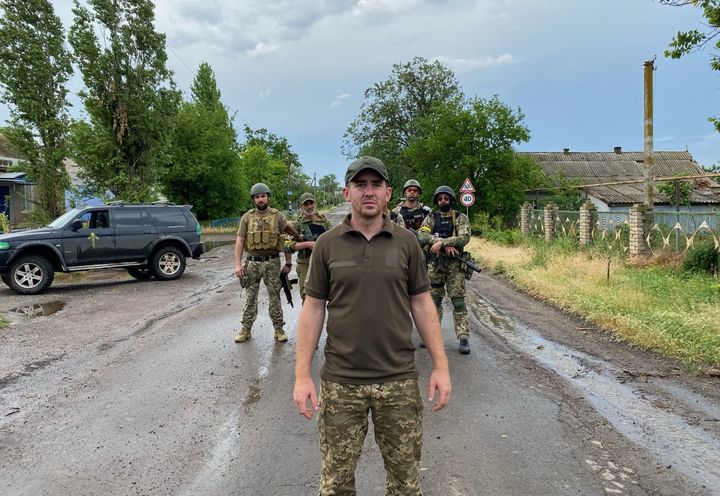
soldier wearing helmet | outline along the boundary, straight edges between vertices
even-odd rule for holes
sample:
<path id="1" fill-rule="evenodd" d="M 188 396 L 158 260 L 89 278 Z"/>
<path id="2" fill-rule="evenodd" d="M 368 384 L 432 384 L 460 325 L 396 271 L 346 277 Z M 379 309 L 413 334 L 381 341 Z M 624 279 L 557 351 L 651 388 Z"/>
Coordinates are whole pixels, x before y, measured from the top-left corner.
<path id="1" fill-rule="evenodd" d="M 462 255 L 463 248 L 470 240 L 470 223 L 468 217 L 463 213 L 454 209 L 456 197 L 452 188 L 444 184 L 435 190 L 432 201 L 438 206 L 423 222 L 419 235 L 420 244 L 429 248 L 430 255 L 429 274 L 431 286 L 431 294 L 439 315 L 442 319 L 442 301 L 447 291 L 453 306 L 454 327 L 459 343 L 459 351 L 463 354 L 470 354 L 468 316 L 464 298 L 466 277 L 457 258 Z"/>
<path id="2" fill-rule="evenodd" d="M 418 181 L 414 179 L 410 179 L 405 182 L 402 190 L 404 199 L 403 202 L 396 206 L 393 210 L 402 220 L 405 227 L 416 232 L 421 226 L 424 220 L 431 212 L 430 208 L 419 201 L 420 196 L 422 193 L 422 189 Z"/>
<path id="3" fill-rule="evenodd" d="M 242 216 L 238 227 L 235 249 L 235 275 L 240 278 L 247 291 L 243 311 L 241 328 L 234 341 L 240 343 L 250 339 L 252 326 L 257 316 L 257 301 L 260 282 L 264 280 L 268 292 L 269 312 L 274 329 L 274 337 L 279 342 L 285 342 L 289 339 L 283 328 L 284 322 L 280 298 L 281 282 L 279 277 L 281 272 L 288 273 L 292 266 L 290 253 L 284 253 L 285 265 L 281 267 L 279 254 L 284 251 L 284 239 L 282 233 L 287 231 L 287 221 L 281 212 L 269 206 L 270 190 L 265 183 L 256 183 L 249 192 L 255 207 Z M 243 265 L 243 253 L 247 254 Z"/>
<path id="4" fill-rule="evenodd" d="M 332 227 L 331 223 L 323 216 L 316 211 L 316 204 L 314 196 L 310 193 L 303 193 L 300 197 L 299 201 L 300 205 L 300 213 L 296 219 L 290 222 L 290 225 L 301 234 L 302 239 L 298 241 L 294 240 L 288 240 L 285 244 L 285 249 L 286 253 L 293 253 L 297 252 L 297 265 L 296 269 L 299 281 L 300 293 L 302 300 L 305 301 L 305 293 L 304 289 L 305 281 L 308 271 L 311 252 L 315 244 L 315 240 L 323 233 Z"/>

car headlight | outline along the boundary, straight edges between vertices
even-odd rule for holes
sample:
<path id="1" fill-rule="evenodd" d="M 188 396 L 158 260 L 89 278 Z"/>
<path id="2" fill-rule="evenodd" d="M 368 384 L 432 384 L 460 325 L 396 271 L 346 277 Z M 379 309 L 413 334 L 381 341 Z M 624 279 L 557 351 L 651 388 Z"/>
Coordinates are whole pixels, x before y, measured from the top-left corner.
<path id="1" fill-rule="evenodd" d="M 10 248 L 10 244 L 6 242 L 0 242 L 0 251 L 9 250 Z"/>

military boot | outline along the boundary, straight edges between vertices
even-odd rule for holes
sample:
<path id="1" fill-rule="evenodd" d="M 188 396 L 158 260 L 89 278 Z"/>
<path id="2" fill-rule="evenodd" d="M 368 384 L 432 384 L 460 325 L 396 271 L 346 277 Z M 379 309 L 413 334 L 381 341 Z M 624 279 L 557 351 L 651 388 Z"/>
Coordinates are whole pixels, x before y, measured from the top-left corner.
<path id="1" fill-rule="evenodd" d="M 467 337 L 461 337 L 459 340 L 459 352 L 462 354 L 469 354 L 471 350 L 470 351 L 469 341 Z"/>
<path id="2" fill-rule="evenodd" d="M 275 339 L 279 342 L 286 342 L 288 341 L 288 337 L 286 333 L 285 333 L 283 329 L 276 329 L 274 335 Z"/>
<path id="3" fill-rule="evenodd" d="M 235 336 L 234 341 L 237 343 L 241 343 L 246 341 L 252 338 L 250 330 L 244 329 L 243 329 Z"/>

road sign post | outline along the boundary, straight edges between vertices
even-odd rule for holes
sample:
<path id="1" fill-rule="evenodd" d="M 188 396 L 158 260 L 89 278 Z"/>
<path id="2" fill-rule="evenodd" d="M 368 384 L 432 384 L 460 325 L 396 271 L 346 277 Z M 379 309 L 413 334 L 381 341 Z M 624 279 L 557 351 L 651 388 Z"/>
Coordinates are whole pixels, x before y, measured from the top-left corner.
<path id="1" fill-rule="evenodd" d="M 468 177 L 463 182 L 460 191 L 460 203 L 466 207 L 466 214 L 469 218 L 469 207 L 473 205 L 475 201 L 475 197 L 473 193 L 476 191 L 472 183 Z"/>

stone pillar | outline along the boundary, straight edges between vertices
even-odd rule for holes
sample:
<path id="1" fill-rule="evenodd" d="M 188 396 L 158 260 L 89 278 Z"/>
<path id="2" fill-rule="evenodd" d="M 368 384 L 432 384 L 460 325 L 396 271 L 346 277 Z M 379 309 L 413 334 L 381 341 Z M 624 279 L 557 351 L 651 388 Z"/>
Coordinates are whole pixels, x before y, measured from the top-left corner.
<path id="1" fill-rule="evenodd" d="M 646 207 L 642 204 L 635 204 L 630 208 L 629 215 L 629 252 L 631 256 L 638 256 L 646 254 L 645 231 L 645 221 Z"/>
<path id="2" fill-rule="evenodd" d="M 532 205 L 528 202 L 526 202 L 521 206 L 520 219 L 520 226 L 521 232 L 523 236 L 530 236 L 530 221 L 532 209 Z"/>
<path id="3" fill-rule="evenodd" d="M 544 211 L 544 219 L 545 241 L 552 241 L 554 238 L 556 221 L 558 209 L 557 205 L 553 203 L 550 203 L 545 206 Z"/>
<path id="4" fill-rule="evenodd" d="M 580 207 L 579 222 L 579 228 L 580 232 L 579 237 L 579 242 L 581 246 L 589 246 L 592 242 L 592 231 L 596 221 L 596 207 L 592 202 L 588 201 Z"/>

